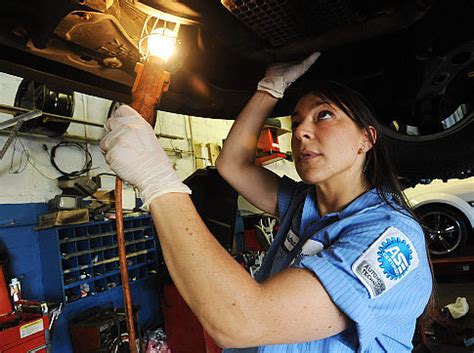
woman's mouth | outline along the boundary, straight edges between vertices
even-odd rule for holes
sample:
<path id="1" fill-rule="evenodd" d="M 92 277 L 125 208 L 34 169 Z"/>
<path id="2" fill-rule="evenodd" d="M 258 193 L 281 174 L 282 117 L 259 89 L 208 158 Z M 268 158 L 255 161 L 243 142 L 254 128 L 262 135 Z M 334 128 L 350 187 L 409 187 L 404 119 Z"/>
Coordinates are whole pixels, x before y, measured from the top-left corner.
<path id="1" fill-rule="evenodd" d="M 304 150 L 300 152 L 300 159 L 303 161 L 309 161 L 317 157 L 321 156 L 321 154 L 308 150 Z"/>

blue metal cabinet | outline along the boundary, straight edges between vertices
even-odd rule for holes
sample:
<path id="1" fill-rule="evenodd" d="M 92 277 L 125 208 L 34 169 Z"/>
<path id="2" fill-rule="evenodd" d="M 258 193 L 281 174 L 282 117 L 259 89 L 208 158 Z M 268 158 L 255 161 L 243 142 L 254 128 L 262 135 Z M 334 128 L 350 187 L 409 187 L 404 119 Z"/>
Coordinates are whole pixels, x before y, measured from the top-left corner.
<path id="1" fill-rule="evenodd" d="M 43 278 L 44 297 L 48 300 L 61 301 L 67 304 L 92 296 L 99 295 L 121 285 L 116 229 L 115 222 L 107 221 L 89 223 L 48 229 L 39 232 L 39 241 Z M 129 276 L 131 282 L 138 281 L 157 273 L 157 249 L 152 222 L 150 216 L 141 216 L 124 220 L 124 228 Z"/>
<path id="2" fill-rule="evenodd" d="M 38 234 L 41 263 L 43 298 L 49 301 L 60 301 L 65 303 L 64 309 L 52 332 L 52 353 L 72 353 L 72 347 L 69 332 L 69 321 L 85 310 L 95 306 L 104 306 L 123 307 L 123 299 L 119 267 L 116 228 L 114 221 L 101 221 L 77 225 L 73 225 L 42 230 Z M 124 228 L 131 293 L 133 304 L 142 307 L 139 311 L 139 321 L 144 329 L 161 324 L 162 318 L 159 302 L 160 285 L 159 276 L 155 276 L 161 263 L 158 243 L 150 215 L 124 219 Z"/>
<path id="3" fill-rule="evenodd" d="M 69 332 L 69 321 L 89 308 L 97 306 L 106 306 L 123 307 L 123 298 L 120 277 L 113 277 L 119 273 L 113 271 L 105 272 L 113 266 L 107 263 L 97 264 L 100 256 L 109 256 L 115 250 L 115 223 L 108 221 L 74 225 L 40 231 L 36 230 L 38 217 L 47 211 L 47 205 L 43 203 L 27 204 L 0 204 L 0 251 L 9 255 L 8 272 L 8 281 L 13 277 L 21 278 L 23 298 L 30 300 L 64 301 L 68 300 L 51 333 L 52 353 L 73 353 Z M 141 307 L 138 313 L 140 325 L 145 329 L 161 325 L 163 321 L 160 308 L 160 290 L 162 282 L 159 278 L 163 275 L 165 270 L 157 239 L 153 235 L 153 228 L 150 215 L 124 219 L 130 262 L 129 266 L 131 280 L 130 287 L 133 304 Z M 98 269 L 104 266 L 104 277 L 92 276 L 72 282 L 74 271 L 64 274 L 64 270 L 72 270 L 70 263 L 80 262 L 78 256 L 68 254 L 63 258 L 61 246 L 67 250 L 82 248 L 88 245 L 92 263 Z M 87 283 L 95 292 L 81 298 L 69 295 L 80 289 L 81 283 Z M 73 244 L 86 235 L 96 239 L 88 243 Z M 106 291 L 99 292 L 95 289 L 105 282 Z M 158 257 L 159 275 L 154 276 L 156 259 Z M 61 240 L 71 240 L 71 236 L 78 237 L 67 246 L 68 241 L 59 242 Z M 114 246 L 110 249 L 100 249 L 110 243 Z M 88 254 L 84 253 L 80 261 L 87 259 Z M 114 232 L 111 236 L 103 233 Z M 95 237 L 99 232 L 102 237 Z M 152 249 L 150 239 L 154 244 Z"/>

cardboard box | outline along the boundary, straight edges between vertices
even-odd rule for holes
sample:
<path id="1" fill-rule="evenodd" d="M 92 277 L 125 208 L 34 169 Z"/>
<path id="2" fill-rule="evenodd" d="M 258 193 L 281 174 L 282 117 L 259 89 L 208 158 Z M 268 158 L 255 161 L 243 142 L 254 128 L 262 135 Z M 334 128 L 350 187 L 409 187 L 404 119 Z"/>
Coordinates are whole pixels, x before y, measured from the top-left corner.
<path id="1" fill-rule="evenodd" d="M 76 224 L 85 223 L 89 222 L 89 209 L 76 209 L 74 210 L 60 210 L 41 215 L 39 219 L 39 229 L 51 228 L 52 227 L 72 224 Z"/>
<path id="2" fill-rule="evenodd" d="M 91 206 L 92 210 L 105 205 L 110 205 L 110 209 L 115 209 L 115 190 L 99 190 L 94 194 L 94 198 L 92 202 Z M 134 210 L 136 206 L 136 197 L 135 190 L 130 188 L 122 188 L 122 208 L 124 212 L 130 212 Z"/>

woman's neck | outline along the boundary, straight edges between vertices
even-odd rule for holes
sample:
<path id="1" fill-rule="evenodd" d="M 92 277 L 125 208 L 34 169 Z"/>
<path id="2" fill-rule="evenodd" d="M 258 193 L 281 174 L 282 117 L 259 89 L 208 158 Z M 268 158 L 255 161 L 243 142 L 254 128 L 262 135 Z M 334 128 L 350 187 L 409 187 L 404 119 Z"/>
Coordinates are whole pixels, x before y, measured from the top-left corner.
<path id="1" fill-rule="evenodd" d="M 338 212 L 342 210 L 355 199 L 370 189 L 365 182 L 361 182 L 354 185 L 342 187 L 338 185 L 315 185 L 316 191 L 318 207 L 321 217 L 329 213 Z"/>

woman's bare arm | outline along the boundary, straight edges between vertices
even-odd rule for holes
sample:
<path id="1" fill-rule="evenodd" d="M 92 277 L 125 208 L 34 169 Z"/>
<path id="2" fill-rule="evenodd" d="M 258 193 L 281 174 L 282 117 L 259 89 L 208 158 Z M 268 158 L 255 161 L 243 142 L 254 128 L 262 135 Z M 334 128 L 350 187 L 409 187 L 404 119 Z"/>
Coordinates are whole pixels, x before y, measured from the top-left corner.
<path id="1" fill-rule="evenodd" d="M 244 108 L 236 120 L 224 144 L 224 146 L 216 162 L 217 169 L 223 177 L 237 192 L 254 205 L 265 212 L 276 215 L 278 180 L 278 176 L 263 167 L 255 165 L 255 159 L 257 143 L 262 128 L 266 119 L 270 114 L 276 104 L 278 99 L 265 92 L 257 91 Z"/>
<path id="2" fill-rule="evenodd" d="M 292 343 L 316 340 L 331 336 L 345 330 L 351 323 L 333 302 L 315 275 L 308 270 L 291 268 L 283 271 L 261 284 L 257 283 L 227 252 L 210 233 L 197 213 L 188 194 L 170 193 L 153 199 L 150 208 L 159 237 L 165 261 L 172 278 L 182 296 L 210 335 L 222 346 L 235 348 L 282 343 Z"/>

